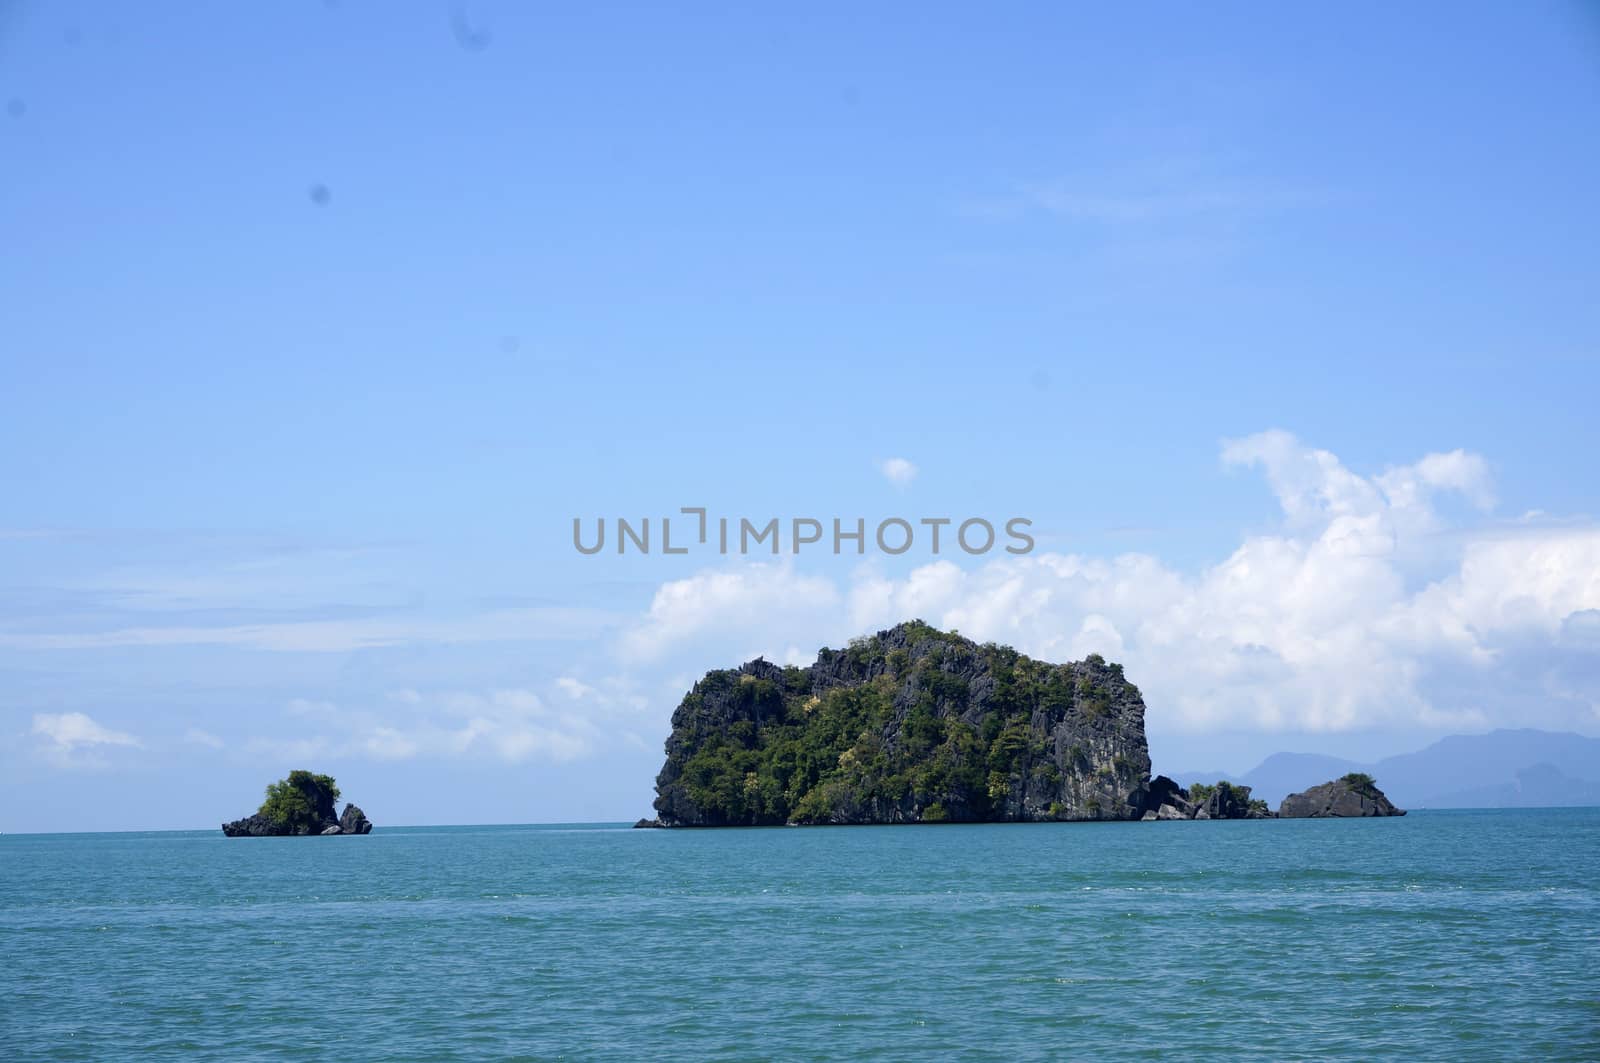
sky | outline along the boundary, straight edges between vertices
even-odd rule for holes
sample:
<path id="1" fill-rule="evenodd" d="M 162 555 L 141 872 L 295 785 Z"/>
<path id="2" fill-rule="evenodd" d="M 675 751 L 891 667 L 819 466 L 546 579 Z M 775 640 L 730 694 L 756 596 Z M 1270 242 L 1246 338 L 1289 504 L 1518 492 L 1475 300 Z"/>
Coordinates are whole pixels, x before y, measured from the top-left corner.
<path id="1" fill-rule="evenodd" d="M 1600 8 L 1564 3 L 1009 5 L 564 5 L 325 2 L 127 5 L 0 2 L 0 831 L 204 828 L 253 810 L 266 783 L 297 766 L 331 773 L 378 824 L 612 821 L 647 815 L 673 707 L 701 674 L 759 656 L 790 663 L 913 616 L 1056 661 L 1102 652 L 1142 687 L 1155 770 L 1244 770 L 1278 749 L 1374 759 L 1448 735 L 1524 725 L 1600 735 L 1600 268 Z M 936 519 L 1030 520 L 1032 552 L 909 551 L 736 553 L 659 551 L 660 519 L 689 532 L 685 506 L 737 521 Z M 622 518 L 656 525 L 653 552 L 580 554 L 572 530 Z"/>

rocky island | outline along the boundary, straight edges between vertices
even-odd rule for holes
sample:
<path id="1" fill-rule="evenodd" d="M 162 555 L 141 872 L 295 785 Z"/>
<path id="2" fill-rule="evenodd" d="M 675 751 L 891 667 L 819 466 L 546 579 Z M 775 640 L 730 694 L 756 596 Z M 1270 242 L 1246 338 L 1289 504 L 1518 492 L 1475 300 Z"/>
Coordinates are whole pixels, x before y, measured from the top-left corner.
<path id="1" fill-rule="evenodd" d="M 638 827 L 711 827 L 785 825 L 1276 818 L 1263 801 L 1251 799 L 1250 788 L 1222 782 L 1185 789 L 1163 775 L 1151 780 L 1142 695 L 1120 666 L 1094 654 L 1079 662 L 1050 665 L 994 643 L 983 644 L 914 620 L 851 642 L 844 650 L 823 649 L 809 667 L 782 667 L 762 659 L 705 674 L 676 708 L 656 789 L 655 819 L 639 820 Z M 1321 815 L 1396 814 L 1353 812 L 1349 799 L 1312 797 L 1325 786 L 1304 794 Z M 1290 797 L 1285 816 L 1301 815 Z"/>
<path id="2" fill-rule="evenodd" d="M 238 820 L 221 824 L 226 837 L 311 836 L 370 833 L 372 824 L 357 805 L 347 803 L 342 814 L 335 816 L 335 805 L 341 793 L 332 776 L 295 769 L 285 778 L 267 786 L 265 800 L 256 813 Z"/>
<path id="3" fill-rule="evenodd" d="M 1145 809 L 1150 767 L 1145 735 L 1143 699 L 1119 666 L 1094 655 L 1081 662 L 1057 665 L 1036 661 L 1004 646 L 984 645 L 915 620 L 852 642 L 845 650 L 824 649 L 808 668 L 784 667 L 759 659 L 734 669 L 709 672 L 675 710 L 654 804 L 660 826 L 691 826 L 1139 819 Z"/>
<path id="4" fill-rule="evenodd" d="M 1279 818 L 1324 818 L 1404 816 L 1406 811 L 1395 807 L 1376 785 L 1372 776 L 1362 773 L 1350 773 L 1340 778 L 1285 797 L 1278 811 Z"/>
<path id="5" fill-rule="evenodd" d="M 1147 820 L 1198 819 L 1257 819 L 1274 818 L 1265 801 L 1251 799 L 1251 787 L 1220 781 L 1214 785 L 1196 783 L 1186 790 L 1173 780 L 1163 775 L 1151 781 L 1146 802 L 1147 808 L 1140 819 Z"/>

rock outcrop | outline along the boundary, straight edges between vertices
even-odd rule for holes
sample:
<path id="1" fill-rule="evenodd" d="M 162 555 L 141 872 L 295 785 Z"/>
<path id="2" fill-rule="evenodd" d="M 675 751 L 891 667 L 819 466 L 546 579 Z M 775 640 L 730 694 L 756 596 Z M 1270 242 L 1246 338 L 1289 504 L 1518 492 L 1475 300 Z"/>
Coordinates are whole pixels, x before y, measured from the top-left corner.
<path id="1" fill-rule="evenodd" d="M 1251 798 L 1251 787 L 1235 784 L 1220 782 L 1210 792 L 1199 810 L 1209 819 L 1235 819 L 1272 818 L 1272 814 L 1262 802 L 1254 802 Z"/>
<path id="2" fill-rule="evenodd" d="M 1148 810 L 1142 818 L 1148 820 L 1192 819 L 1197 807 L 1190 801 L 1190 793 L 1169 777 L 1161 775 L 1155 777 L 1149 785 L 1147 795 Z"/>
<path id="3" fill-rule="evenodd" d="M 1191 792 L 1165 776 L 1158 776 L 1149 784 L 1148 795 L 1150 809 L 1142 818 L 1146 820 L 1206 819 L 1261 819 L 1274 817 L 1263 802 L 1251 799 L 1251 787 L 1223 782 L 1210 786 L 1196 785 Z"/>
<path id="4" fill-rule="evenodd" d="M 1142 696 L 1118 666 L 1095 655 L 1072 664 L 1049 664 L 913 620 L 854 642 L 845 650 L 824 649 L 809 668 L 781 667 L 759 658 L 736 669 L 709 672 L 675 710 L 654 804 L 659 825 L 670 827 L 765 825 L 1139 819 L 1152 805 Z"/>
<path id="5" fill-rule="evenodd" d="M 263 814 L 257 813 L 235 821 L 222 823 L 221 827 L 226 837 L 254 837 L 279 836 L 291 833 L 281 828 L 282 826 Z"/>
<path id="6" fill-rule="evenodd" d="M 238 820 L 221 824 L 226 837 L 314 836 L 369 833 L 373 826 L 358 806 L 347 804 L 341 817 L 335 815 L 336 803 L 341 793 L 331 777 L 296 769 L 286 778 L 270 785 L 264 802 L 256 813 Z"/>
<path id="7" fill-rule="evenodd" d="M 1404 816 L 1405 811 L 1394 806 L 1376 785 L 1371 776 L 1354 773 L 1283 798 L 1278 811 L 1279 818 L 1318 818 Z"/>
<path id="8" fill-rule="evenodd" d="M 1166 775 L 1151 779 L 1142 696 L 1117 665 L 1095 655 L 1070 664 L 1046 664 L 994 643 L 981 644 L 912 620 L 853 642 L 844 650 L 823 649 L 810 667 L 781 667 L 759 658 L 737 668 L 708 672 L 674 711 L 664 764 L 656 781 L 655 817 L 637 821 L 640 828 L 1082 820 L 1215 820 L 1402 815 L 1366 775 L 1354 774 L 1287 798 L 1275 814 L 1247 786 L 1225 782 L 1184 788 Z"/>

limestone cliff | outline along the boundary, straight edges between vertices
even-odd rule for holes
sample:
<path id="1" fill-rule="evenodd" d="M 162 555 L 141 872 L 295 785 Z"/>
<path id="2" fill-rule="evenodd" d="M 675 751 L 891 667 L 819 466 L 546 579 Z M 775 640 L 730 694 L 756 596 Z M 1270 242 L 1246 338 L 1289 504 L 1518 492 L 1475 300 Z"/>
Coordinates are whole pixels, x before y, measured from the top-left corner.
<path id="1" fill-rule="evenodd" d="M 709 672 L 687 695 L 674 713 L 655 803 L 659 826 L 703 826 L 1138 819 L 1148 807 L 1149 763 L 1141 692 L 1123 676 L 1121 666 L 1092 655 L 1080 663 L 1050 664 L 912 621 L 853 642 L 844 650 L 824 649 L 809 667 L 780 667 L 759 658 L 736 669 Z"/>

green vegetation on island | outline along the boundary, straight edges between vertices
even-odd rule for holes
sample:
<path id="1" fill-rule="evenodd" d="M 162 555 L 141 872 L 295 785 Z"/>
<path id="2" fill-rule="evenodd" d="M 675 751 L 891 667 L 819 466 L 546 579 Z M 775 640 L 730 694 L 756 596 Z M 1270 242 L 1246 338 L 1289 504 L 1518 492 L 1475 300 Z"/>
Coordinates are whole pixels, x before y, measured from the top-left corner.
<path id="1" fill-rule="evenodd" d="M 369 833 L 372 828 L 361 809 L 353 804 L 347 804 L 342 815 L 336 815 L 336 803 L 342 793 L 332 776 L 302 770 L 292 770 L 287 777 L 267 785 L 264 802 L 253 815 L 221 825 L 225 835 L 231 837 L 296 836 Z"/>
<path id="2" fill-rule="evenodd" d="M 1155 777 L 1149 783 L 1143 820 L 1265 819 L 1274 817 L 1265 801 L 1251 798 L 1251 787 L 1222 780 L 1214 784 L 1196 783 L 1185 789 L 1174 780 L 1164 775 Z"/>
<path id="3" fill-rule="evenodd" d="M 836 650 L 824 649 L 810 668 L 780 667 L 762 660 L 708 674 L 686 696 L 675 714 L 655 804 L 663 824 L 690 826 L 1138 818 L 1149 767 L 1140 694 L 1115 665 L 1094 654 L 1077 664 L 1050 665 L 994 643 L 981 644 L 915 620 Z"/>
<path id="4" fill-rule="evenodd" d="M 267 785 L 265 799 L 257 813 L 291 834 L 304 834 L 319 823 L 319 809 L 330 809 L 340 796 L 340 791 L 332 776 L 293 769 L 286 778 Z"/>
<path id="5" fill-rule="evenodd" d="M 1248 786 L 1224 781 L 1184 788 L 1167 776 L 1151 777 L 1142 696 L 1117 665 L 1095 654 L 1069 664 L 1048 664 L 996 643 L 979 643 L 915 620 L 850 642 L 843 650 L 822 649 L 812 665 L 781 667 L 762 659 L 706 673 L 674 711 L 654 804 L 657 816 L 639 826 L 677 827 L 1092 820 L 1228 820 L 1276 818 Z M 1358 773 L 1287 800 L 1277 816 L 1396 815 L 1370 777 Z"/>
<path id="6" fill-rule="evenodd" d="M 1208 808 L 1212 814 L 1209 818 L 1270 818 L 1271 812 L 1268 803 L 1264 800 L 1251 798 L 1252 788 L 1223 780 L 1214 784 L 1194 783 L 1187 788 L 1188 800 L 1195 806 Z M 1237 810 L 1238 815 L 1230 814 Z"/>

